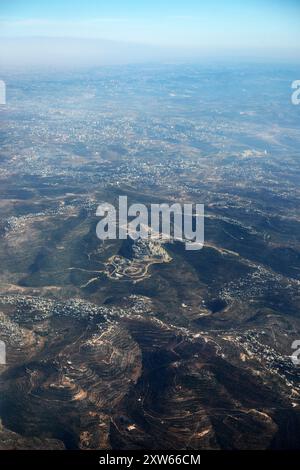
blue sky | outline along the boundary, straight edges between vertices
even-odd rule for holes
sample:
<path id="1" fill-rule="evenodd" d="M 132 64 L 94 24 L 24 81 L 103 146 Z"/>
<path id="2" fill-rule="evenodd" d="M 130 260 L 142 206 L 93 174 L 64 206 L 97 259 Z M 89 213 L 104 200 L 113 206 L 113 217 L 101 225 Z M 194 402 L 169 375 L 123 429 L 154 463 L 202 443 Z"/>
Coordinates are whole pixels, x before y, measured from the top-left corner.
<path id="1" fill-rule="evenodd" d="M 176 55 L 174 51 L 194 51 L 198 54 L 220 54 L 229 53 L 255 56 L 300 58 L 300 0 L 138 0 L 0 0 L 0 53 L 6 54 L 7 60 L 13 58 L 23 59 L 24 54 L 28 57 L 43 54 L 47 47 L 52 50 L 45 42 L 42 49 L 35 37 L 58 38 L 62 41 L 61 51 L 65 50 L 65 56 L 70 56 L 70 43 L 63 45 L 72 38 L 113 40 L 118 43 L 150 46 L 155 48 L 173 48 L 172 58 Z M 28 42 L 10 43 L 11 38 L 25 38 Z M 71 51 L 78 49 L 78 42 Z M 135 57 L 142 52 L 135 51 Z M 55 54 L 59 51 L 56 43 Z M 83 50 L 82 57 L 87 54 Z"/>
<path id="2" fill-rule="evenodd" d="M 147 44 L 164 45 L 180 45 L 198 47 L 244 47 L 248 48 L 263 47 L 295 47 L 296 42 L 300 43 L 300 0 L 294 0 L 169 0 L 49 0 L 0 0 L 0 36 L 36 36 L 81 37 L 94 37 Z"/>

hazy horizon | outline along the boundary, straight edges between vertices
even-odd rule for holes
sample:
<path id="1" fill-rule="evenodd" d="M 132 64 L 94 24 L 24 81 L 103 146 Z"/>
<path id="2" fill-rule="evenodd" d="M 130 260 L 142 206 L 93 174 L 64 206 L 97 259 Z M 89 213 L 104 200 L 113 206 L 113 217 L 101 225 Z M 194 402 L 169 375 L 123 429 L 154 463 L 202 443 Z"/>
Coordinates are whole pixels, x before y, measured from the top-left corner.
<path id="1" fill-rule="evenodd" d="M 32 0 L 25 2 L 3 0 L 0 7 L 0 66 L 87 65 L 120 64 L 138 62 L 218 58 L 249 59 L 298 62 L 300 58 L 299 46 L 300 40 L 300 3 L 294 0 L 254 1 L 230 0 L 226 2 L 215 0 L 208 3 L 190 0 L 183 3 L 179 1 L 155 1 L 143 5 L 133 0 L 125 2 L 115 0 L 107 4 L 93 0 L 86 2 L 78 0 L 61 2 L 54 0 L 49 4 Z"/>

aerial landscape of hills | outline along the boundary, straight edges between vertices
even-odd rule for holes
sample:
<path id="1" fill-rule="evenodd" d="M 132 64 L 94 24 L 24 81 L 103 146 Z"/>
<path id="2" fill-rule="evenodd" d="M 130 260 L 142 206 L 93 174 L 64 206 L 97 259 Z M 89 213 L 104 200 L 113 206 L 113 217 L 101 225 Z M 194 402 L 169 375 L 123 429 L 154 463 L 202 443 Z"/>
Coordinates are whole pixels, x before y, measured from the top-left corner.
<path id="1" fill-rule="evenodd" d="M 137 65 L 109 66 L 73 73 L 10 73 L 5 77 L 8 101 L 0 110 L 0 167 L 0 339 L 5 342 L 7 362 L 0 366 L 0 449 L 299 449 L 300 403 L 299 368 L 291 361 L 292 342 L 300 337 L 300 265 L 299 108 L 291 104 L 291 77 L 297 76 L 297 69 L 286 65 L 227 64 L 223 65 Z M 130 203 L 202 203 L 205 208 L 205 245 L 200 251 L 188 251 L 181 241 L 99 240 L 96 235 L 96 208 L 103 200 L 116 205 L 119 195 L 126 195 Z"/>

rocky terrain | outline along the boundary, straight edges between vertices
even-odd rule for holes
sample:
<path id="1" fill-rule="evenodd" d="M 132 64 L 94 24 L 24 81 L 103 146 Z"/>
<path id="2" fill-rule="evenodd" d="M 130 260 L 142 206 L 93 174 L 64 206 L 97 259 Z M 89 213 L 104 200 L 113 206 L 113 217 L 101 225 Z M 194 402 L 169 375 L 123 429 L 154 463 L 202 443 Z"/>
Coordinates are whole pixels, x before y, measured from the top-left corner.
<path id="1" fill-rule="evenodd" d="M 0 340 L 6 344 L 6 364 L 0 366 L 0 449 L 299 449 L 300 401 L 300 368 L 291 361 L 292 342 L 300 337 L 300 260 L 299 113 L 288 100 L 290 74 L 285 70 L 266 67 L 226 70 L 206 69 L 196 66 L 169 66 L 140 69 L 132 83 L 132 69 L 111 69 L 66 78 L 11 76 L 6 80 L 11 93 L 7 106 L 0 109 L 0 167 Z M 203 203 L 205 207 L 205 245 L 200 251 L 188 251 L 182 242 L 115 240 L 100 241 L 96 236 L 97 206 L 104 200 L 114 205 L 120 195 L 127 195 L 130 203 Z M 229 79 L 235 84 L 235 92 L 220 92 Z"/>

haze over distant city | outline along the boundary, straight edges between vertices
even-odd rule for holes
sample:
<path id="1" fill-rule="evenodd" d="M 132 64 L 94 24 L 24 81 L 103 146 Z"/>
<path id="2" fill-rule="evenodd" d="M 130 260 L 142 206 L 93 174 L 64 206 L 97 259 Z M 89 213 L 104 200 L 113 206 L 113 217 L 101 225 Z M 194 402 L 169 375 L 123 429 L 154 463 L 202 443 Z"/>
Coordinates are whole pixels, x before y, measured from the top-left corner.
<path id="1" fill-rule="evenodd" d="M 0 8 L 0 49 L 1 65 L 57 65 L 62 64 L 93 65 L 161 60 L 176 60 L 223 57 L 297 61 L 300 57 L 298 44 L 300 44 L 300 3 L 296 0 L 230 0 L 226 1 L 214 0 L 207 2 L 195 0 L 180 1 L 158 0 L 146 2 L 113 0 L 108 2 L 73 0 L 47 2 L 34 0 L 23 1 L 17 0 L 2 0 Z"/>

